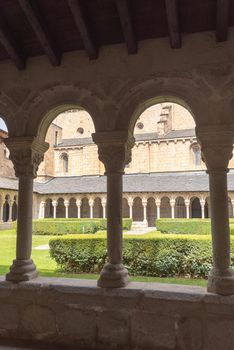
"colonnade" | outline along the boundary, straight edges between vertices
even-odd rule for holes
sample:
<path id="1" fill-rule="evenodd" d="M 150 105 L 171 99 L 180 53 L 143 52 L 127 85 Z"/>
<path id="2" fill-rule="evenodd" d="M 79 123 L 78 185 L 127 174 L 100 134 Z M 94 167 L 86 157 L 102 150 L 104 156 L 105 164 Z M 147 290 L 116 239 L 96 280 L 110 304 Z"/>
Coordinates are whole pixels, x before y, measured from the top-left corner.
<path id="1" fill-rule="evenodd" d="M 208 170 L 210 187 L 210 202 L 213 250 L 213 268 L 209 274 L 208 285 L 208 291 L 224 295 L 234 294 L 234 274 L 230 267 L 230 238 L 228 204 L 227 180 L 228 164 L 232 155 L 233 145 L 233 130 L 224 125 L 200 127 L 195 130 L 201 147 L 202 154 Z M 134 137 L 126 131 L 110 131 L 93 133 L 93 139 L 98 147 L 99 159 L 104 163 L 107 179 L 107 249 L 108 261 L 102 269 L 98 283 L 99 287 L 122 287 L 128 284 L 128 272 L 122 263 L 122 208 L 123 188 L 122 181 L 125 165 L 131 161 L 131 149 L 134 144 Z M 21 281 L 28 280 L 37 276 L 37 270 L 31 258 L 32 240 L 32 207 L 33 179 L 36 175 L 38 167 L 43 158 L 43 154 L 48 149 L 48 144 L 39 141 L 33 137 L 17 137 L 6 139 L 6 144 L 10 151 L 10 157 L 15 167 L 16 175 L 19 179 L 19 205 L 17 227 L 17 240 L 16 257 L 6 278 L 11 281 Z M 171 214 L 175 215 L 175 202 L 171 200 Z M 144 218 L 146 210 L 146 201 L 142 201 Z M 188 216 L 188 200 L 187 202 L 186 212 Z"/>

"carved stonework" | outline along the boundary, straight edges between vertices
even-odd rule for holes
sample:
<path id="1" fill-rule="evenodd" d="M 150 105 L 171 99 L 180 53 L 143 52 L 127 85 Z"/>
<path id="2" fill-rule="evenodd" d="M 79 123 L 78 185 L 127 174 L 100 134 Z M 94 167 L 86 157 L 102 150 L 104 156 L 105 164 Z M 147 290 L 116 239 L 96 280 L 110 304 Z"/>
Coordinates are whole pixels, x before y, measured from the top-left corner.
<path id="1" fill-rule="evenodd" d="M 49 146 L 46 142 L 42 143 L 37 141 L 36 137 L 15 137 L 13 138 L 8 138 L 4 140 L 6 145 L 10 151 L 10 155 L 9 157 L 12 161 L 14 166 L 16 177 L 25 176 L 30 176 L 36 179 L 38 167 L 43 160 L 45 151 L 47 150 Z"/>
<path id="2" fill-rule="evenodd" d="M 126 131 L 115 131 L 113 132 L 101 132 L 93 134 L 92 135 L 94 141 L 98 147 L 98 152 L 100 161 L 102 161 L 106 169 L 106 173 L 119 172 L 123 172 L 126 165 L 131 162 L 131 150 L 134 145 L 135 138 Z"/>
<path id="3" fill-rule="evenodd" d="M 232 157 L 233 145 L 234 138 L 233 127 L 228 126 L 224 125 L 215 125 L 217 126 L 202 127 L 196 128 L 196 132 L 197 138 L 201 146 L 202 158 L 205 162 L 207 167 L 208 172 L 211 171 L 219 171 L 228 170 L 228 166 L 229 162 Z"/>

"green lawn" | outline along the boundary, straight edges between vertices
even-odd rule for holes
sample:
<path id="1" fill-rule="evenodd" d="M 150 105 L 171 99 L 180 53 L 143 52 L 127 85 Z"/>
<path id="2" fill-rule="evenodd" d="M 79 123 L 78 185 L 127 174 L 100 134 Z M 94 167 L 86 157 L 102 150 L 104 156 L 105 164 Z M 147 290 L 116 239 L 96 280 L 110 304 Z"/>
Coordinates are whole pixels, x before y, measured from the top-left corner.
<path id="1" fill-rule="evenodd" d="M 51 259 L 49 254 L 49 250 L 35 250 L 35 246 L 36 247 L 43 245 L 47 245 L 52 236 L 39 236 L 33 235 L 33 244 L 32 257 L 39 271 L 41 276 L 58 277 L 78 278 L 87 279 L 92 279 L 96 280 L 100 276 L 97 274 L 69 274 L 59 271 L 55 262 Z M 14 230 L 8 230 L 4 231 L 0 231 L 0 275 L 3 275 L 7 273 L 12 262 L 15 257 L 15 248 L 16 236 Z M 201 279 L 169 278 L 146 277 L 140 276 L 131 277 L 131 281 L 146 282 L 157 282 L 164 283 L 181 284 L 202 286 L 206 286 L 207 282 L 208 281 Z M 104 235 L 101 232 L 100 235 Z M 148 234 L 152 235 L 153 233 Z"/>

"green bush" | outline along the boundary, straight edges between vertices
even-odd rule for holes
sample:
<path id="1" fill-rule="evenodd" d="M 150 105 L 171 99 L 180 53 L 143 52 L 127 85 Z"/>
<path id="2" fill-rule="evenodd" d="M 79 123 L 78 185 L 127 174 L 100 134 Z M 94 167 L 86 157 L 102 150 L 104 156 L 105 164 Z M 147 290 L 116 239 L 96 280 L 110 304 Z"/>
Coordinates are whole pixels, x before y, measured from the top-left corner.
<path id="1" fill-rule="evenodd" d="M 158 219 L 157 221 L 156 219 L 156 224 L 157 230 L 158 230 L 163 233 L 189 234 L 204 235 L 209 234 L 210 236 L 211 232 L 211 224 L 210 219 Z"/>
<path id="2" fill-rule="evenodd" d="M 202 235 L 206 234 L 211 235 L 211 223 L 210 219 L 158 219 L 157 221 L 156 219 L 156 224 L 157 230 L 158 230 L 163 233 L 189 234 L 193 234 Z M 234 234 L 234 220 L 232 217 L 230 220 L 230 232 L 233 236 Z"/>
<path id="3" fill-rule="evenodd" d="M 33 234 L 40 235 L 63 235 L 65 234 L 94 233 L 100 230 L 106 230 L 106 219 L 73 219 L 53 219 L 33 220 Z M 132 221 L 131 219 L 123 219 L 123 229 L 128 231 L 131 227 Z"/>
<path id="4" fill-rule="evenodd" d="M 123 248 L 123 262 L 132 275 L 167 277 L 175 276 L 198 277 L 206 278 L 212 265 L 211 241 L 210 236 L 194 235 L 162 234 L 158 233 L 151 235 L 124 237 Z M 49 243 L 51 256 L 62 269 L 66 271 L 80 273 L 100 272 L 103 265 L 107 260 L 106 241 L 105 237 L 95 237 L 91 235 L 81 236 L 69 236 L 51 239 Z M 234 256 L 234 246 L 232 243 L 232 256 Z M 234 259 L 232 259 L 232 265 L 234 265 Z M 230 240 L 234 243 L 234 239 Z"/>

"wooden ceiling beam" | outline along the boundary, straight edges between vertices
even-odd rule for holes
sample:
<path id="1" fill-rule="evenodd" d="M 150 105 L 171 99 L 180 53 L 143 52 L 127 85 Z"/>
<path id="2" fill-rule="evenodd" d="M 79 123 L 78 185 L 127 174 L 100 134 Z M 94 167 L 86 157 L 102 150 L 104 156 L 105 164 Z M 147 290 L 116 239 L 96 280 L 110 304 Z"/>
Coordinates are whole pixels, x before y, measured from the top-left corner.
<path id="1" fill-rule="evenodd" d="M 28 21 L 33 29 L 33 30 L 39 41 L 45 53 L 48 57 L 52 65 L 57 66 L 60 64 L 61 60 L 61 56 L 54 42 L 50 36 L 47 29 L 41 19 L 39 15 L 39 11 L 34 8 L 29 0 L 18 0 L 19 3 L 23 11 L 26 16 Z"/>
<path id="2" fill-rule="evenodd" d="M 136 54 L 137 52 L 137 42 L 133 27 L 130 10 L 129 9 L 128 0 L 116 0 L 116 4 L 121 24 L 124 37 L 127 45 L 129 55 L 130 54 Z"/>
<path id="3" fill-rule="evenodd" d="M 216 22 L 216 41 L 219 42 L 226 41 L 228 36 L 228 26 L 229 8 L 230 4 L 229 0 L 217 0 Z"/>
<path id="4" fill-rule="evenodd" d="M 98 56 L 98 50 L 92 38 L 88 24 L 83 12 L 80 0 L 67 0 L 67 2 L 71 12 L 77 28 L 80 34 L 86 51 L 89 57 L 89 59 L 96 59 Z"/>
<path id="5" fill-rule="evenodd" d="M 171 48 L 180 48 L 181 46 L 181 36 L 179 23 L 178 10 L 178 1 L 176 0 L 165 0 L 167 18 L 168 28 Z"/>
<path id="6" fill-rule="evenodd" d="M 25 58 L 21 51 L 19 49 L 12 37 L 5 23 L 4 23 L 1 18 L 0 23 L 0 41 L 5 50 L 14 62 L 17 68 L 21 70 L 25 68 Z"/>

